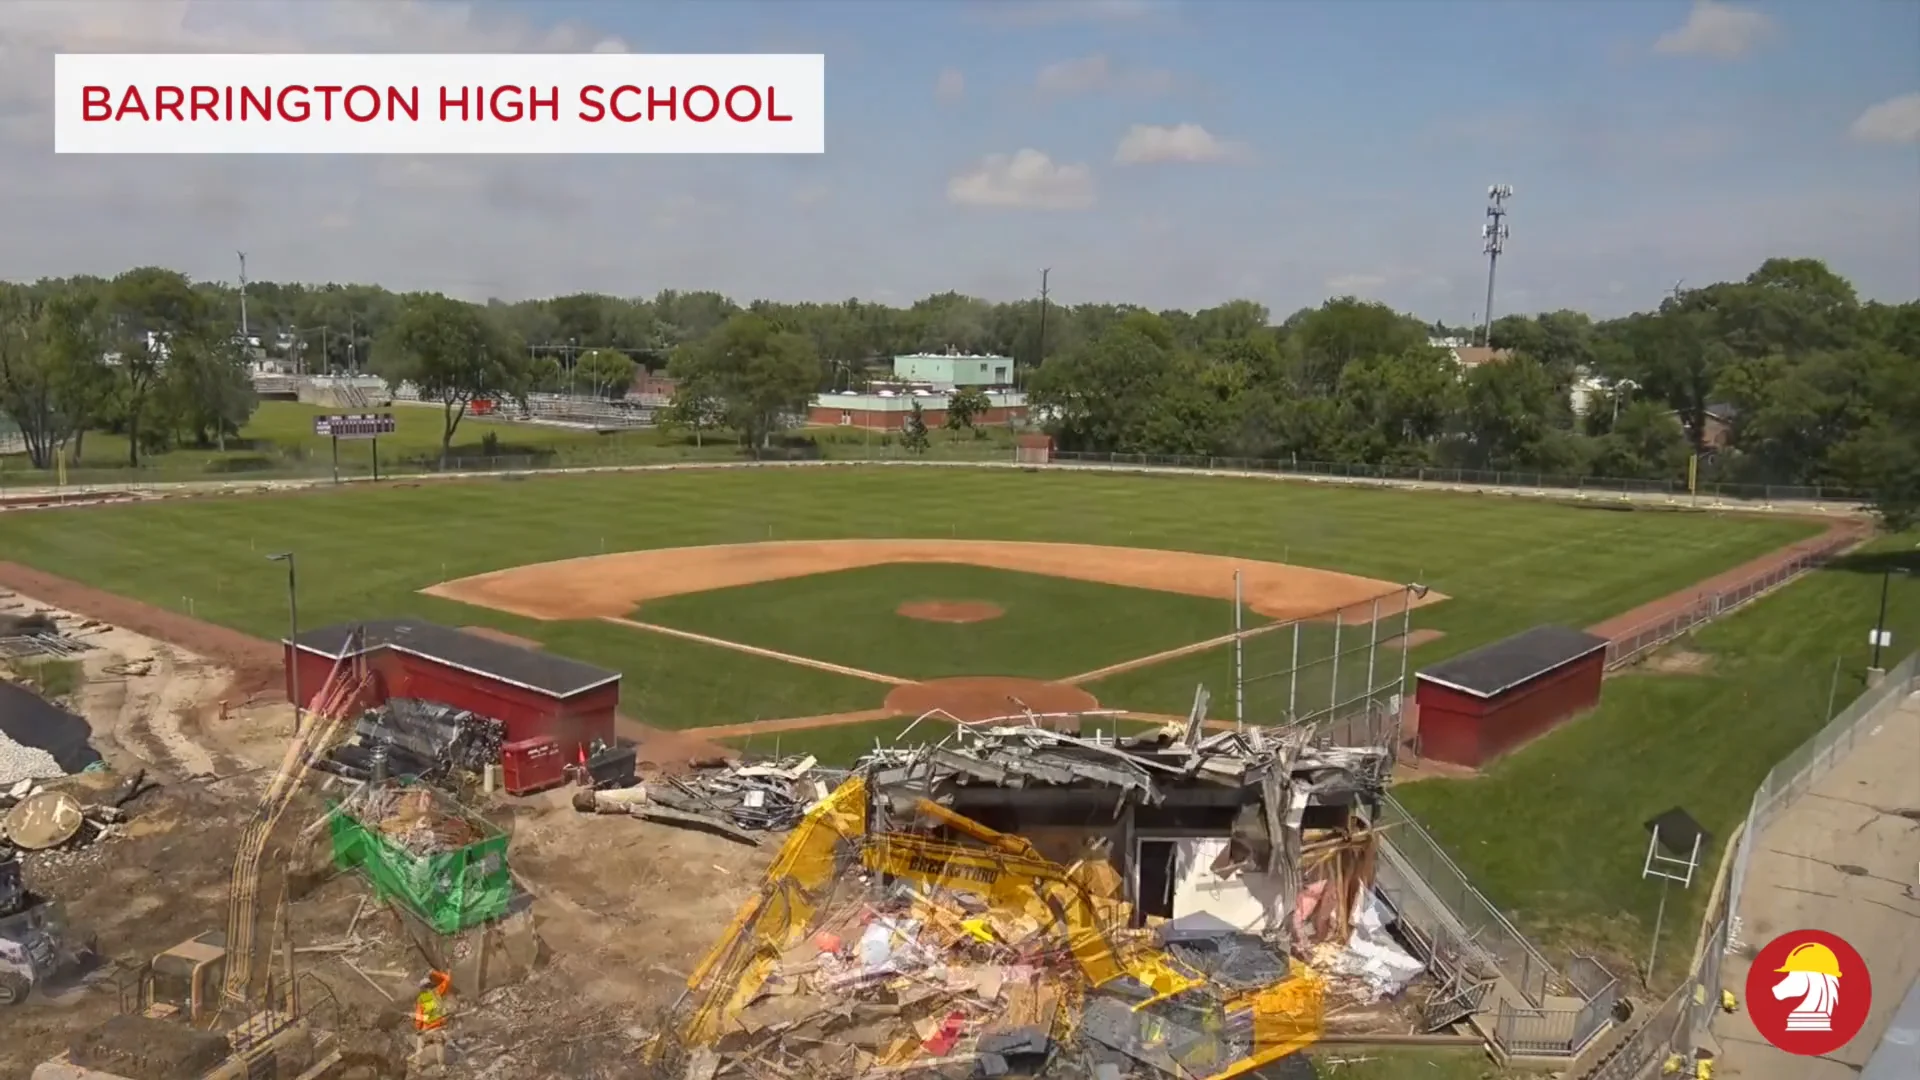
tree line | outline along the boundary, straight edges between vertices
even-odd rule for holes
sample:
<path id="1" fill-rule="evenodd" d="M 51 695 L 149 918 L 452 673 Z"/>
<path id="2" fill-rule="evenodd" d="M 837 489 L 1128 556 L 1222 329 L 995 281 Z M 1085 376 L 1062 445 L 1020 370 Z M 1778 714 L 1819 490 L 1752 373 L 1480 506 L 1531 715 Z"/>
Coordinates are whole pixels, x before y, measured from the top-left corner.
<path id="1" fill-rule="evenodd" d="M 638 366 L 665 371 L 678 385 L 667 420 L 692 432 L 729 431 L 749 447 L 764 446 L 816 391 L 861 387 L 897 353 L 956 350 L 1011 355 L 1037 414 L 1064 450 L 1276 458 L 1360 465 L 1457 467 L 1657 480 L 1682 479 L 1694 458 L 1705 481 L 1842 486 L 1869 493 L 1894 521 L 1912 521 L 1920 485 L 1920 303 L 1861 302 L 1851 284 L 1815 259 L 1770 259 L 1745 279 L 1676 291 L 1653 310 L 1599 322 L 1573 310 L 1498 319 L 1489 334 L 1499 357 L 1464 369 L 1438 340 L 1470 333 L 1347 296 L 1274 320 L 1266 307 L 1244 299 L 1193 312 L 1113 304 L 994 303 L 946 292 L 900 308 L 865 302 L 740 305 L 719 293 L 663 291 L 648 299 L 587 294 L 475 305 L 434 294 L 398 294 L 372 285 L 249 284 L 246 320 L 267 350 L 314 372 L 364 370 L 412 383 L 445 406 L 444 449 L 472 400 L 554 390 L 622 396 Z M 132 456 L 175 441 L 215 442 L 236 432 L 251 407 L 241 352 L 226 337 L 241 322 L 238 290 L 147 267 L 108 280 L 85 278 L 0 287 L 0 405 L 26 433 L 31 459 L 42 467 L 91 428 L 133 433 Z"/>

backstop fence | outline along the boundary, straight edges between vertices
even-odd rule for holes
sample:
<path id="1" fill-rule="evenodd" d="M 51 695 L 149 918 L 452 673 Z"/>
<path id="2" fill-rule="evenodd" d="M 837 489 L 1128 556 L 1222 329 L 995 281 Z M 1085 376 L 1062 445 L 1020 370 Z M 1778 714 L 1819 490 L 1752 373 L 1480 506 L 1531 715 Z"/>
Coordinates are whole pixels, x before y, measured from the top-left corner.
<path id="1" fill-rule="evenodd" d="M 1247 626 L 1246 610 L 1232 639 L 1233 716 L 1254 727 L 1312 727 L 1317 743 L 1397 748 L 1402 688 L 1407 675 L 1406 639 L 1412 591 L 1400 586 L 1381 595 L 1325 614 L 1284 622 Z"/>

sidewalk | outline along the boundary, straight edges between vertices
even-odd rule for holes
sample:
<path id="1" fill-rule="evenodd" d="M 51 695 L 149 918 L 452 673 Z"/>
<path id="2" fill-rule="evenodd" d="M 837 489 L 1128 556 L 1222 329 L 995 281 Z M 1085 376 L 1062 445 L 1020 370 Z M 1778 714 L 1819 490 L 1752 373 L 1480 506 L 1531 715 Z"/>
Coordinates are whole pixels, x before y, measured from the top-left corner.
<path id="1" fill-rule="evenodd" d="M 1920 972 L 1920 901 L 1907 893 L 1920 869 L 1920 695 L 1915 695 L 1865 736 L 1855 749 L 1757 836 L 1739 909 L 1741 951 L 1726 958 L 1722 984 L 1744 999 L 1752 953 L 1779 934 L 1807 927 L 1843 936 L 1867 961 L 1872 978 L 1873 1002 L 1866 1026 L 1856 1038 L 1829 1057 L 1805 1058 L 1778 1051 L 1757 1034 L 1746 1011 L 1715 1018 L 1714 1035 L 1719 1048 L 1717 1077 L 1747 1080 L 1855 1080 L 1891 1022 L 1905 992 Z"/>

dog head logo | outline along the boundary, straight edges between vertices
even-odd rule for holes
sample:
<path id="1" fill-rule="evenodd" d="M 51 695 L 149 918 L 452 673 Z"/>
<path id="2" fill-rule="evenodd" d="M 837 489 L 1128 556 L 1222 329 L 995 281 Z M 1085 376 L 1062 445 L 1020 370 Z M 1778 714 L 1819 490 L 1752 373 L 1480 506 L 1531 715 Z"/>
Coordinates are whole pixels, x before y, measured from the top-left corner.
<path id="1" fill-rule="evenodd" d="M 1756 1029 L 1769 1043 L 1792 1054 L 1811 1056 L 1829 1054 L 1852 1040 L 1863 1027 L 1871 1005 L 1872 984 L 1865 962 L 1849 944 L 1834 934 L 1802 929 L 1778 936 L 1756 954 L 1747 979 L 1746 1004 Z"/>

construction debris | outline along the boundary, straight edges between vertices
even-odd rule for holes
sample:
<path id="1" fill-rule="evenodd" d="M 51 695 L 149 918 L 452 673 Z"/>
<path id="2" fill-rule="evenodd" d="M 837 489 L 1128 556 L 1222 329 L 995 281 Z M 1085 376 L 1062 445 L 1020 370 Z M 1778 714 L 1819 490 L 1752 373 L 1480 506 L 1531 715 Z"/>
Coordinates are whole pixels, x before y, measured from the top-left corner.
<path id="1" fill-rule="evenodd" d="M 67 847 L 80 847 L 108 839 L 130 818 L 124 806 L 148 788 L 143 770 L 118 786 L 97 803 L 84 803 L 70 792 L 45 788 L 31 780 L 22 780 L 0 793 L 0 844 L 35 852 Z"/>
<path id="2" fill-rule="evenodd" d="M 43 609 L 22 615 L 0 613 L 0 659 L 12 660 L 39 657 L 66 658 L 91 650 L 92 645 L 64 632 L 50 612 Z M 98 627 L 97 623 L 83 622 L 79 629 L 90 629 Z M 0 606 L 17 607 L 17 602 Z"/>
<path id="3" fill-rule="evenodd" d="M 317 767 L 334 774 L 361 781 L 383 780 L 390 776 L 442 781 L 457 771 L 477 773 L 500 761 L 505 728 L 499 720 L 434 702 L 395 697 L 361 715 L 354 728 L 354 740 L 333 749 Z"/>
<path id="4" fill-rule="evenodd" d="M 752 832 L 784 831 L 796 827 L 809 807 L 820 802 L 849 772 L 819 768 L 816 758 L 811 756 L 742 764 L 737 762 L 700 763 L 687 775 L 660 777 L 634 796 L 620 794 L 627 789 L 598 793 L 619 796 L 619 808 L 576 797 L 575 806 L 585 812 L 621 813 L 653 821 L 709 831 L 757 845 Z"/>
<path id="5" fill-rule="evenodd" d="M 747 826 L 779 794 L 781 811 L 810 803 L 761 890 L 717 945 L 653 1053 L 683 1070 L 659 1075 L 820 1077 L 1057 1075 L 1114 1077 L 1228 1077 L 1286 1057 L 1317 1038 L 1329 1007 L 1341 1011 L 1398 997 L 1424 968 L 1392 936 L 1393 914 L 1372 888 L 1376 814 L 1392 757 L 1387 747 L 1329 747 L 1301 729 L 1206 733 L 1196 720 L 1135 737 L 1087 736 L 1025 717 L 954 726 L 937 744 L 876 748 L 830 796 L 812 761 L 711 770 L 629 792 L 598 792 L 575 802 L 584 811 L 633 814 L 659 804 Z"/>

